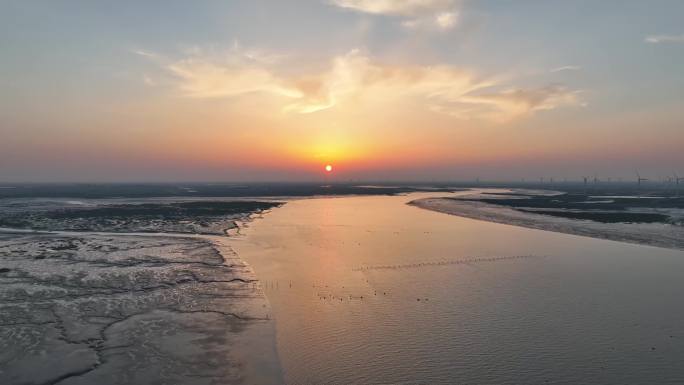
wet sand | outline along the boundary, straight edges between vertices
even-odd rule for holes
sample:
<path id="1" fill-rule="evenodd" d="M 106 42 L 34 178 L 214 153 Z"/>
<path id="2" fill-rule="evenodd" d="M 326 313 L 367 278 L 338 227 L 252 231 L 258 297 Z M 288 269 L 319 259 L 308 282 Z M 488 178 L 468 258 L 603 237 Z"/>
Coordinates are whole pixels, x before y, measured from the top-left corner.
<path id="1" fill-rule="evenodd" d="M 56 233 L 12 232 L 5 231 L 0 234 L 0 376 L 2 384 L 216 384 L 280 384 L 281 375 L 269 305 L 253 272 L 229 247 L 208 236 L 180 234 L 137 234 L 60 232 Z"/>
<path id="2" fill-rule="evenodd" d="M 441 196 L 412 200 L 409 204 L 420 208 L 457 216 L 529 228 L 604 239 L 661 247 L 677 249 L 684 249 L 684 227 L 660 223 L 603 223 L 587 220 L 577 220 L 530 213 L 480 202 L 445 198 Z"/>

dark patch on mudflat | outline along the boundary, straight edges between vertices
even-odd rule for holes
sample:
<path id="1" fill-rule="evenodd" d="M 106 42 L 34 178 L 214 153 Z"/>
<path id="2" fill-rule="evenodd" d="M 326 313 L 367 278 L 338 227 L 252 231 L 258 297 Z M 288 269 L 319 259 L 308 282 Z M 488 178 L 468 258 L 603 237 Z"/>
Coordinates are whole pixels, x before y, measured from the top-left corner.
<path id="1" fill-rule="evenodd" d="M 47 206 L 29 205 L 24 207 L 14 206 L 10 210 L 0 211 L 0 227 L 55 231 L 55 230 L 78 231 L 131 232 L 164 232 L 221 235 L 227 230 L 235 227 L 235 220 L 243 220 L 253 213 L 258 213 L 282 205 L 282 202 L 254 201 L 241 200 L 237 201 L 203 201 L 147 203 L 129 203 L 89 202 L 89 206 L 75 206 L 57 202 Z M 67 250 L 73 246 L 63 245 L 61 250 Z"/>
<path id="2" fill-rule="evenodd" d="M 93 208 L 61 209 L 47 212 L 46 217 L 54 219 L 95 218 L 110 218 L 167 219 L 183 219 L 201 217 L 211 217 L 261 211 L 282 205 L 277 202 L 247 201 L 197 201 L 195 202 L 183 202 L 164 204 L 153 203 L 145 204 L 131 204 L 109 205 Z"/>
<path id="3" fill-rule="evenodd" d="M 684 209 L 684 197 L 677 196 L 649 197 L 631 196 L 593 195 L 575 192 L 552 195 L 536 195 L 531 193 L 517 192 L 505 192 L 503 193 L 484 193 L 485 197 L 471 198 L 467 197 L 449 198 L 461 201 L 479 202 L 494 205 L 507 207 L 521 212 L 580 220 L 588 220 L 603 223 L 658 223 L 678 225 L 682 222 L 681 218 L 674 217 L 668 210 Z M 622 193 L 629 194 L 634 194 L 639 192 L 631 190 Z"/>
<path id="4" fill-rule="evenodd" d="M 668 222 L 670 218 L 668 215 L 653 213 L 641 213 L 619 212 L 591 212 L 563 211 L 541 210 L 532 210 L 520 209 L 520 211 L 529 213 L 546 215 L 564 218 L 582 220 L 589 220 L 604 223 L 664 223 Z"/>
<path id="5" fill-rule="evenodd" d="M 684 209 L 684 197 L 642 198 L 629 198 L 611 197 L 605 198 L 601 196 L 572 193 L 556 195 L 549 196 L 545 195 L 535 195 L 515 194 L 516 198 L 453 198 L 456 199 L 474 201 L 517 208 L 565 209 L 572 209 L 585 210 L 589 209 L 598 210 L 626 210 L 636 208 L 645 208 L 658 209 L 675 208 Z M 510 196 L 513 194 L 497 194 L 495 195 Z"/>

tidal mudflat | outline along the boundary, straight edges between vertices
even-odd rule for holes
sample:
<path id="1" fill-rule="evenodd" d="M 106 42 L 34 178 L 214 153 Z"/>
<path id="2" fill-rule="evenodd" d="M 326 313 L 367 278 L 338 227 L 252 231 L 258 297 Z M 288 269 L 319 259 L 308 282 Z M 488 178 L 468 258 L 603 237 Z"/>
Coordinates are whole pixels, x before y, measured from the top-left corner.
<path id="1" fill-rule="evenodd" d="M 419 383 L 442 384 L 608 384 L 681 383 L 684 379 L 684 310 L 680 307 L 684 288 L 684 252 L 500 224 L 425 210 L 406 203 L 419 199 L 446 196 L 442 194 L 419 193 L 402 196 L 347 197 L 291 201 L 244 228 L 241 235 L 228 242 L 253 268 L 263 283 L 276 323 L 278 350 L 287 384 L 400 384 Z"/>
<path id="2" fill-rule="evenodd" d="M 274 343 L 274 330 L 267 301 L 252 269 L 216 236 L 205 235 L 208 229 L 219 229 L 225 237 L 225 225 L 273 204 L 210 202 L 183 204 L 107 205 L 101 208 L 89 201 L 86 207 L 69 205 L 56 209 L 52 201 L 47 209 L 39 203 L 24 216 L 20 215 L 21 205 L 3 212 L 5 218 L 23 220 L 26 228 L 38 223 L 52 227 L 50 232 L 6 230 L 0 233 L 0 383 L 9 384 L 281 384 L 280 368 Z M 107 230 L 111 232 L 73 231 L 56 231 L 61 228 L 85 230 Z M 159 233 L 121 233 L 132 229 Z M 184 229 L 184 234 L 162 232 Z"/>
<path id="3" fill-rule="evenodd" d="M 245 215 L 262 211 L 278 206 L 280 202 L 249 200 L 186 200 L 175 198 L 160 199 L 156 198 L 137 199 L 123 199 L 76 200 L 70 199 L 8 199 L 0 201 L 0 227 L 39 230 L 126 232 L 177 233 L 224 235 L 225 231 L 235 227 L 234 221 L 244 219 Z"/>
<path id="4" fill-rule="evenodd" d="M 605 192 L 601 196 L 575 192 L 569 193 L 559 191 L 500 189 L 476 190 L 453 197 L 432 197 L 410 201 L 412 205 L 426 209 L 464 217 L 531 228 L 661 247 L 684 249 L 684 199 L 679 194 L 667 196 L 633 195 L 642 192 L 633 188 L 625 193 L 630 195 L 617 195 L 613 192 Z M 663 191 L 657 191 L 656 195 L 661 195 Z"/>

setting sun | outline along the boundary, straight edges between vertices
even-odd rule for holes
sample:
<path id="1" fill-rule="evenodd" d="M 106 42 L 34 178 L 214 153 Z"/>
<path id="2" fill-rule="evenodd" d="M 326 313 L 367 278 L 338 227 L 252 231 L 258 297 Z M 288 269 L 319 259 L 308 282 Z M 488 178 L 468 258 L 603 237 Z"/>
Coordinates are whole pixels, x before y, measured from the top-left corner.
<path id="1" fill-rule="evenodd" d="M 328 165 L 325 166 L 325 171 L 327 172 L 331 172 L 332 170 L 332 166 L 328 164 Z"/>

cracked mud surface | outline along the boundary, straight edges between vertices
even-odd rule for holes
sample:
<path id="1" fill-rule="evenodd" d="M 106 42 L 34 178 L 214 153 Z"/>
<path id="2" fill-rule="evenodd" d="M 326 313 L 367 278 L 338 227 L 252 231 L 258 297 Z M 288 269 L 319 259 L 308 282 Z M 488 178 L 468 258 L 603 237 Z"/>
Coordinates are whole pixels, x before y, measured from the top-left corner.
<path id="1" fill-rule="evenodd" d="M 242 348 L 255 340 L 272 338 L 272 325 L 268 318 L 269 307 L 252 271 L 234 253 L 206 239 L 156 236 L 104 235 L 6 234 L 0 234 L 0 377 L 3 384 L 213 384 L 256 382 L 250 376 L 256 361 L 262 375 L 273 375 L 261 381 L 267 383 L 277 377 L 279 370 L 274 348 L 266 341 L 262 350 Z"/>

